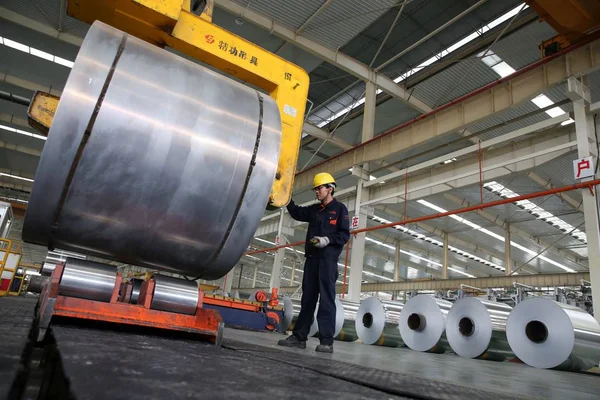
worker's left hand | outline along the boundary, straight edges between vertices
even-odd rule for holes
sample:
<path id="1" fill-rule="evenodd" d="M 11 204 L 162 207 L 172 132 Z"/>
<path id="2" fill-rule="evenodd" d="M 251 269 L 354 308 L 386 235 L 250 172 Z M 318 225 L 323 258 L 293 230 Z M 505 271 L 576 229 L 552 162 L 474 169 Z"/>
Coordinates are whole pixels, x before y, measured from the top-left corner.
<path id="1" fill-rule="evenodd" d="M 331 241 L 327 238 L 329 237 L 322 237 L 316 236 L 312 238 L 311 241 L 315 247 L 319 248 L 323 248 L 327 246 L 330 242 Z"/>

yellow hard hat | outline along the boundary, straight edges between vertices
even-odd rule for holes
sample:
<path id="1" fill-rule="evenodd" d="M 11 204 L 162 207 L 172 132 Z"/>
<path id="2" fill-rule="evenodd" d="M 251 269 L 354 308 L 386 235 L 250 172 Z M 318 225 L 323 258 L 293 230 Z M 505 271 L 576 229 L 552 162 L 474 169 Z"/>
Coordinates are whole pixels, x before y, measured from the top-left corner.
<path id="1" fill-rule="evenodd" d="M 315 188 L 319 186 L 327 184 L 331 184 L 336 185 L 335 180 L 331 174 L 327 173 L 319 173 L 315 175 L 313 183 L 313 188 Z"/>

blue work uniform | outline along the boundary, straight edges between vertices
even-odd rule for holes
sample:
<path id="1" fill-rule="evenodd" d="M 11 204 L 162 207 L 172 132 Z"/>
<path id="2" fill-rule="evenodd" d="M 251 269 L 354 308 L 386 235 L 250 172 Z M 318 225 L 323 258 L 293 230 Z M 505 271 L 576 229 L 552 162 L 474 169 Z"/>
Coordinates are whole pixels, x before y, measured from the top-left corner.
<path id="1" fill-rule="evenodd" d="M 334 199 L 325 206 L 317 204 L 306 207 L 297 206 L 292 200 L 287 207 L 289 214 L 296 220 L 309 223 L 306 239 L 305 250 L 306 259 L 303 276 L 302 289 L 301 310 L 294 327 L 293 333 L 300 341 L 306 341 L 313 319 L 314 312 L 320 295 L 319 308 L 317 316 L 320 342 L 325 345 L 332 345 L 334 340 L 336 309 L 335 302 L 335 287 L 338 276 L 338 258 L 350 237 L 348 211 L 345 205 Z M 330 242 L 325 248 L 316 248 L 310 241 L 314 236 L 327 237 Z"/>

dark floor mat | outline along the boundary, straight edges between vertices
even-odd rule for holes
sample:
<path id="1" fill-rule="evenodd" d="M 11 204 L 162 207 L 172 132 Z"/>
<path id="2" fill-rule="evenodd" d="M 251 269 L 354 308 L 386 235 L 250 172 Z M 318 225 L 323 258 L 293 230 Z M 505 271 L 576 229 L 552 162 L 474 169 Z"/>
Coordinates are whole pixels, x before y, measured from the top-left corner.
<path id="1" fill-rule="evenodd" d="M 0 398 L 3 399 L 7 398 L 18 397 L 22 385 L 25 378 L 27 353 L 31 347 L 31 332 L 34 320 L 34 313 L 37 302 L 37 298 L 20 297 L 4 297 L 0 299 L 0 377 Z"/>
<path id="2" fill-rule="evenodd" d="M 227 348 L 257 356 L 268 360 L 286 363 L 290 366 L 301 367 L 322 374 L 341 379 L 396 395 L 422 399 L 459 400 L 469 399 L 473 400 L 514 399 L 514 396 L 471 388 L 455 384 L 427 379 L 411 374 L 403 374 L 366 367 L 348 363 L 303 355 L 229 339 L 225 339 L 223 345 Z M 526 399 L 526 396 L 520 396 L 519 399 Z"/>
<path id="3" fill-rule="evenodd" d="M 255 399 L 277 398 L 308 399 L 318 398 L 379 399 L 401 398 L 383 392 L 278 361 L 258 357 L 254 354 L 224 348 L 219 350 L 209 343 L 128 332 L 118 332 L 63 325 L 53 326 L 52 330 L 71 394 L 76 399 L 131 399 L 135 398 L 154 399 L 187 398 L 230 399 L 234 398 Z"/>

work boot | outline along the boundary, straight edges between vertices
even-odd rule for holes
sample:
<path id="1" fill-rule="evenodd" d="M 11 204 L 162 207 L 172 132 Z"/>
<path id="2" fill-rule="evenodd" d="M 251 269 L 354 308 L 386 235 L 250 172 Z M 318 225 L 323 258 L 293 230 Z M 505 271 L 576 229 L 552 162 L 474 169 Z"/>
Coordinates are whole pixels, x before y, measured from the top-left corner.
<path id="1" fill-rule="evenodd" d="M 315 351 L 318 352 L 329 353 L 333 353 L 333 345 L 320 344 L 316 347 Z"/>
<path id="2" fill-rule="evenodd" d="M 285 339 L 280 340 L 278 341 L 278 345 L 286 347 L 290 347 L 294 348 L 305 349 L 306 347 L 306 341 L 302 341 L 297 338 L 296 336 L 292 335 L 291 335 Z"/>

